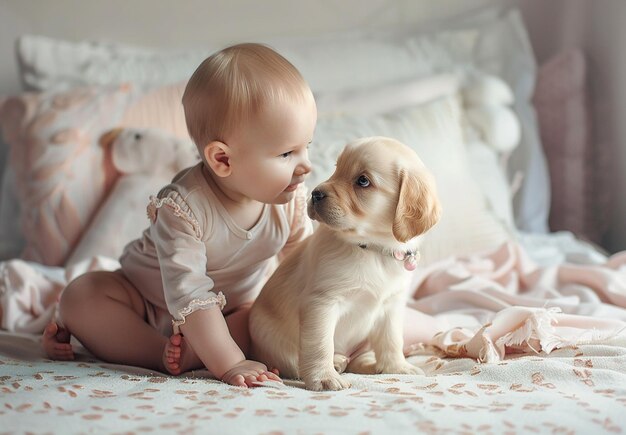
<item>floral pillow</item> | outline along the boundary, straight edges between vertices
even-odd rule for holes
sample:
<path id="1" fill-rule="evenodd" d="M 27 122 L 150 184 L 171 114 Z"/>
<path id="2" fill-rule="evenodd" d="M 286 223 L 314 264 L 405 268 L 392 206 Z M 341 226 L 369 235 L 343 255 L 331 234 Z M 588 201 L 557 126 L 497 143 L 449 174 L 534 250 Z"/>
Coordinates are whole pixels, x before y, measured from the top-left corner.
<path id="1" fill-rule="evenodd" d="M 13 169 L 15 190 L 20 209 L 20 223 L 25 242 L 22 258 L 48 265 L 62 265 L 116 176 L 114 169 L 105 160 L 105 150 L 97 143 L 102 133 L 118 125 L 130 104 L 138 95 L 129 85 L 116 85 L 105 87 L 83 87 L 64 92 L 30 93 L 8 99 L 0 110 L 0 125 L 5 139 L 10 147 L 9 156 L 10 164 Z"/>
<path id="2" fill-rule="evenodd" d="M 12 192 L 1 192 L 0 209 L 6 212 L 11 204 L 9 197 L 15 199 L 20 212 L 17 218 L 25 243 L 21 258 L 52 266 L 65 265 L 120 175 L 120 171 L 114 164 L 110 149 L 102 145 L 102 137 L 114 128 L 127 127 L 143 129 L 157 128 L 184 141 L 190 141 L 185 123 L 181 99 L 187 82 L 180 82 L 170 85 L 147 89 L 126 84 L 82 87 L 64 91 L 51 91 L 39 93 L 27 93 L 9 98 L 0 105 L 0 128 L 9 147 L 10 183 L 6 184 Z"/>

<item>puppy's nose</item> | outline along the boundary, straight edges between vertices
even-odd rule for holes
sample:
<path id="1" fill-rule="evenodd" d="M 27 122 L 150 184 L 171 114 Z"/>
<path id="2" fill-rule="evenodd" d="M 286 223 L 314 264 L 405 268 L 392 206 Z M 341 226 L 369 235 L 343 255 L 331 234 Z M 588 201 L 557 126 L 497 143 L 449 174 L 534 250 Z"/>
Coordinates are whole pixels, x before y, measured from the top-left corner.
<path id="1" fill-rule="evenodd" d="M 315 203 L 316 203 L 322 200 L 326 196 L 323 191 L 319 190 L 315 190 L 311 193 L 312 197 L 312 202 Z"/>

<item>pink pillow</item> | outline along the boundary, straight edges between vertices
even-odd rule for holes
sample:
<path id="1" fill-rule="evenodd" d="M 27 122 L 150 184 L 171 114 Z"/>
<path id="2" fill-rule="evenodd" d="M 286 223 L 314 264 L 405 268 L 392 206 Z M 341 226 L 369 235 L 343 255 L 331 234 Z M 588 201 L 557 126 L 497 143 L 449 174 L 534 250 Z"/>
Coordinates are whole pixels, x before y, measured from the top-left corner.
<path id="1" fill-rule="evenodd" d="M 186 85 L 186 81 L 155 88 L 142 95 L 128 109 L 120 122 L 120 127 L 145 128 L 156 128 L 172 134 L 181 139 L 190 140 L 186 126 L 182 102 L 182 97 Z"/>
<path id="2" fill-rule="evenodd" d="M 129 85 L 118 86 L 77 88 L 66 92 L 30 93 L 8 99 L 0 110 L 0 123 L 5 139 L 10 147 L 9 159 L 15 174 L 15 182 L 21 213 L 21 227 L 26 243 L 22 258 L 48 265 L 62 265 L 116 176 L 105 163 L 105 154 L 98 142 L 100 135 L 118 124 L 135 95 Z"/>
<path id="3" fill-rule="evenodd" d="M 15 173 L 16 192 L 21 210 L 20 223 L 26 244 L 21 258 L 53 266 L 64 265 L 120 174 L 112 163 L 110 150 L 100 144 L 102 136 L 112 129 L 122 127 L 145 128 L 158 128 L 181 139 L 189 140 L 181 102 L 186 81 L 146 91 L 140 91 L 129 85 L 84 87 L 61 92 L 29 93 L 9 98 L 0 107 L 0 127 L 10 150 L 10 163 Z"/>
<path id="4" fill-rule="evenodd" d="M 533 101 L 538 115 L 541 139 L 548 161 L 551 184 L 551 207 L 549 221 L 551 231 L 568 230 L 583 238 L 600 243 L 608 225 L 608 215 L 597 210 L 606 210 L 610 202 L 609 192 L 602 178 L 608 172 L 608 160 L 607 147 L 596 146 L 592 137 L 590 112 L 586 81 L 586 63 L 583 53 L 579 50 L 568 50 L 558 54 L 540 67 Z"/>

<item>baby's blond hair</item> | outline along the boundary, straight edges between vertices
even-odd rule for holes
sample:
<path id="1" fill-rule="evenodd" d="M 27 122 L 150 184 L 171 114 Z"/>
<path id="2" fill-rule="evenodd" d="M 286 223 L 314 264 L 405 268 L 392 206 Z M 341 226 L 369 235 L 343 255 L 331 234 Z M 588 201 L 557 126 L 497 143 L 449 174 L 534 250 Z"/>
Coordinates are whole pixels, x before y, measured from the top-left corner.
<path id="1" fill-rule="evenodd" d="M 191 137 L 200 150 L 211 141 L 225 141 L 225 137 L 237 126 L 253 117 L 260 109 L 272 102 L 303 102 L 312 97 L 310 88 L 298 70 L 286 59 L 268 46 L 255 43 L 244 43 L 225 48 L 204 60 L 195 71 L 188 82 L 182 99 L 187 127 Z"/>

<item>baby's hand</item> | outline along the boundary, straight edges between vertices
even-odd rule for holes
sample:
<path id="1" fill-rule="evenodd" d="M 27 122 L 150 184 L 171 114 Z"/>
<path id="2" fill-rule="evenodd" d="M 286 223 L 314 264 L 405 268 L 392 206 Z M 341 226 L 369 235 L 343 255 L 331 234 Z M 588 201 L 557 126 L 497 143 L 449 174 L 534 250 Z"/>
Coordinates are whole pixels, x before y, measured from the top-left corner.
<path id="1" fill-rule="evenodd" d="M 263 364 L 252 360 L 242 360 L 222 375 L 222 381 L 232 385 L 244 387 L 253 387 L 255 382 L 263 382 L 269 380 L 282 382 L 280 378 L 272 371 L 268 371 L 267 367 Z"/>

